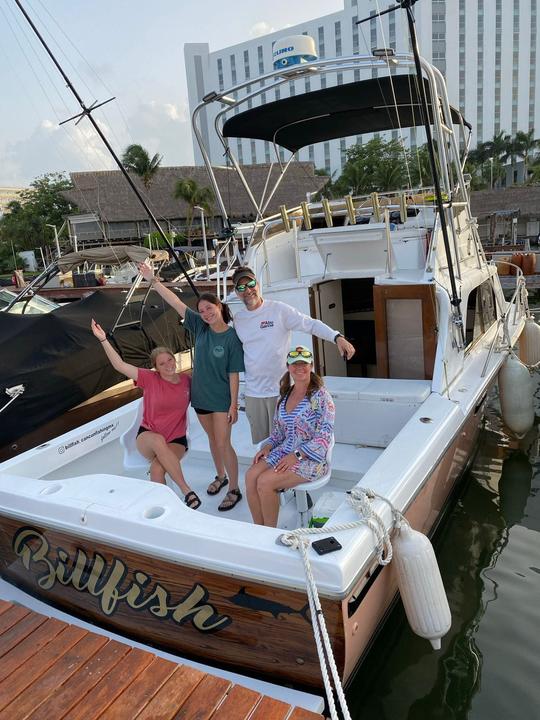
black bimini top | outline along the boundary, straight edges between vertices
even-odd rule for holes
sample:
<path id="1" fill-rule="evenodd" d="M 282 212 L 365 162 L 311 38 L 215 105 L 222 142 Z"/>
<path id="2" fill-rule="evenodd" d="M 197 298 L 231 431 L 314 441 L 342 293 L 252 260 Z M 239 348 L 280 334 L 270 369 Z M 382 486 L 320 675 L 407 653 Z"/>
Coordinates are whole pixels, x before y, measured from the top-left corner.
<path id="1" fill-rule="evenodd" d="M 423 121 L 417 88 L 417 79 L 415 75 L 404 74 L 344 84 L 282 99 L 250 109 L 232 117 L 225 122 L 223 129 L 223 137 L 232 137 L 267 140 L 294 152 L 307 145 L 348 136 L 423 125 Z M 453 124 L 463 121 L 470 128 L 457 109 L 451 108 Z M 428 81 L 424 79 L 429 102 Z M 431 123 L 431 105 L 428 105 Z"/>

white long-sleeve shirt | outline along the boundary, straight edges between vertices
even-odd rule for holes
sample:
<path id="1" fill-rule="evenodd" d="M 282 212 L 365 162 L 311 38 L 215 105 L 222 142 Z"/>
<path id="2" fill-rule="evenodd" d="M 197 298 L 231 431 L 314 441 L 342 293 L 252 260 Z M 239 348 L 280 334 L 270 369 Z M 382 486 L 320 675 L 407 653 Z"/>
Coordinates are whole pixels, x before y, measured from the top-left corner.
<path id="1" fill-rule="evenodd" d="M 234 328 L 243 345 L 245 372 L 245 395 L 251 397 L 270 397 L 279 395 L 279 382 L 286 369 L 286 358 L 291 342 L 291 331 L 299 331 L 316 336 L 332 343 L 338 332 L 322 322 L 300 312 L 288 304 L 273 300 L 264 300 L 262 305 L 255 310 L 241 309 L 234 315 Z"/>

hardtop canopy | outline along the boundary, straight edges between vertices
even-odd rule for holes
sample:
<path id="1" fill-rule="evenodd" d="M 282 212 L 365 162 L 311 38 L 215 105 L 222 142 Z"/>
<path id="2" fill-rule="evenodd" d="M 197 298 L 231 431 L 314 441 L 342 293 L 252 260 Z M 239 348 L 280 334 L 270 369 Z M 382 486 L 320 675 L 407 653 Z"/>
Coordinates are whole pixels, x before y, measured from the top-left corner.
<path id="1" fill-rule="evenodd" d="M 264 140 L 275 143 L 294 153 L 305 146 L 337 138 L 408 127 L 421 126 L 423 122 L 416 75 L 402 74 L 349 83 L 289 97 L 249 109 L 228 119 L 223 126 L 223 136 Z M 462 123 L 471 128 L 458 110 L 451 107 L 452 121 L 457 124 Z M 428 81 L 424 79 L 426 94 L 429 103 Z M 432 122 L 432 108 L 428 103 L 429 121 Z"/>

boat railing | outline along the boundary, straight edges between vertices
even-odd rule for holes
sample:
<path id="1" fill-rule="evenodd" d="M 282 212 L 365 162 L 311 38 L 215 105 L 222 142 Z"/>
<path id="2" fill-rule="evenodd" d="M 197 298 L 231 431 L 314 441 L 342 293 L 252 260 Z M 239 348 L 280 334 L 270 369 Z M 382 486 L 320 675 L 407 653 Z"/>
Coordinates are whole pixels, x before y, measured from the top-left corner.
<path id="1" fill-rule="evenodd" d="M 513 263 L 501 260 L 493 259 L 488 264 L 493 265 L 505 264 L 514 268 L 516 275 L 516 286 L 505 308 L 500 309 L 499 325 L 502 326 L 503 333 L 502 342 L 509 348 L 513 347 L 516 341 L 513 342 L 510 334 L 510 322 L 514 325 L 517 323 L 518 317 L 526 315 L 528 311 L 528 306 L 526 284 L 525 278 L 521 268 Z M 491 344 L 482 373 L 483 378 L 498 337 L 498 331 Z M 497 299 L 497 292 L 495 296 Z"/>

